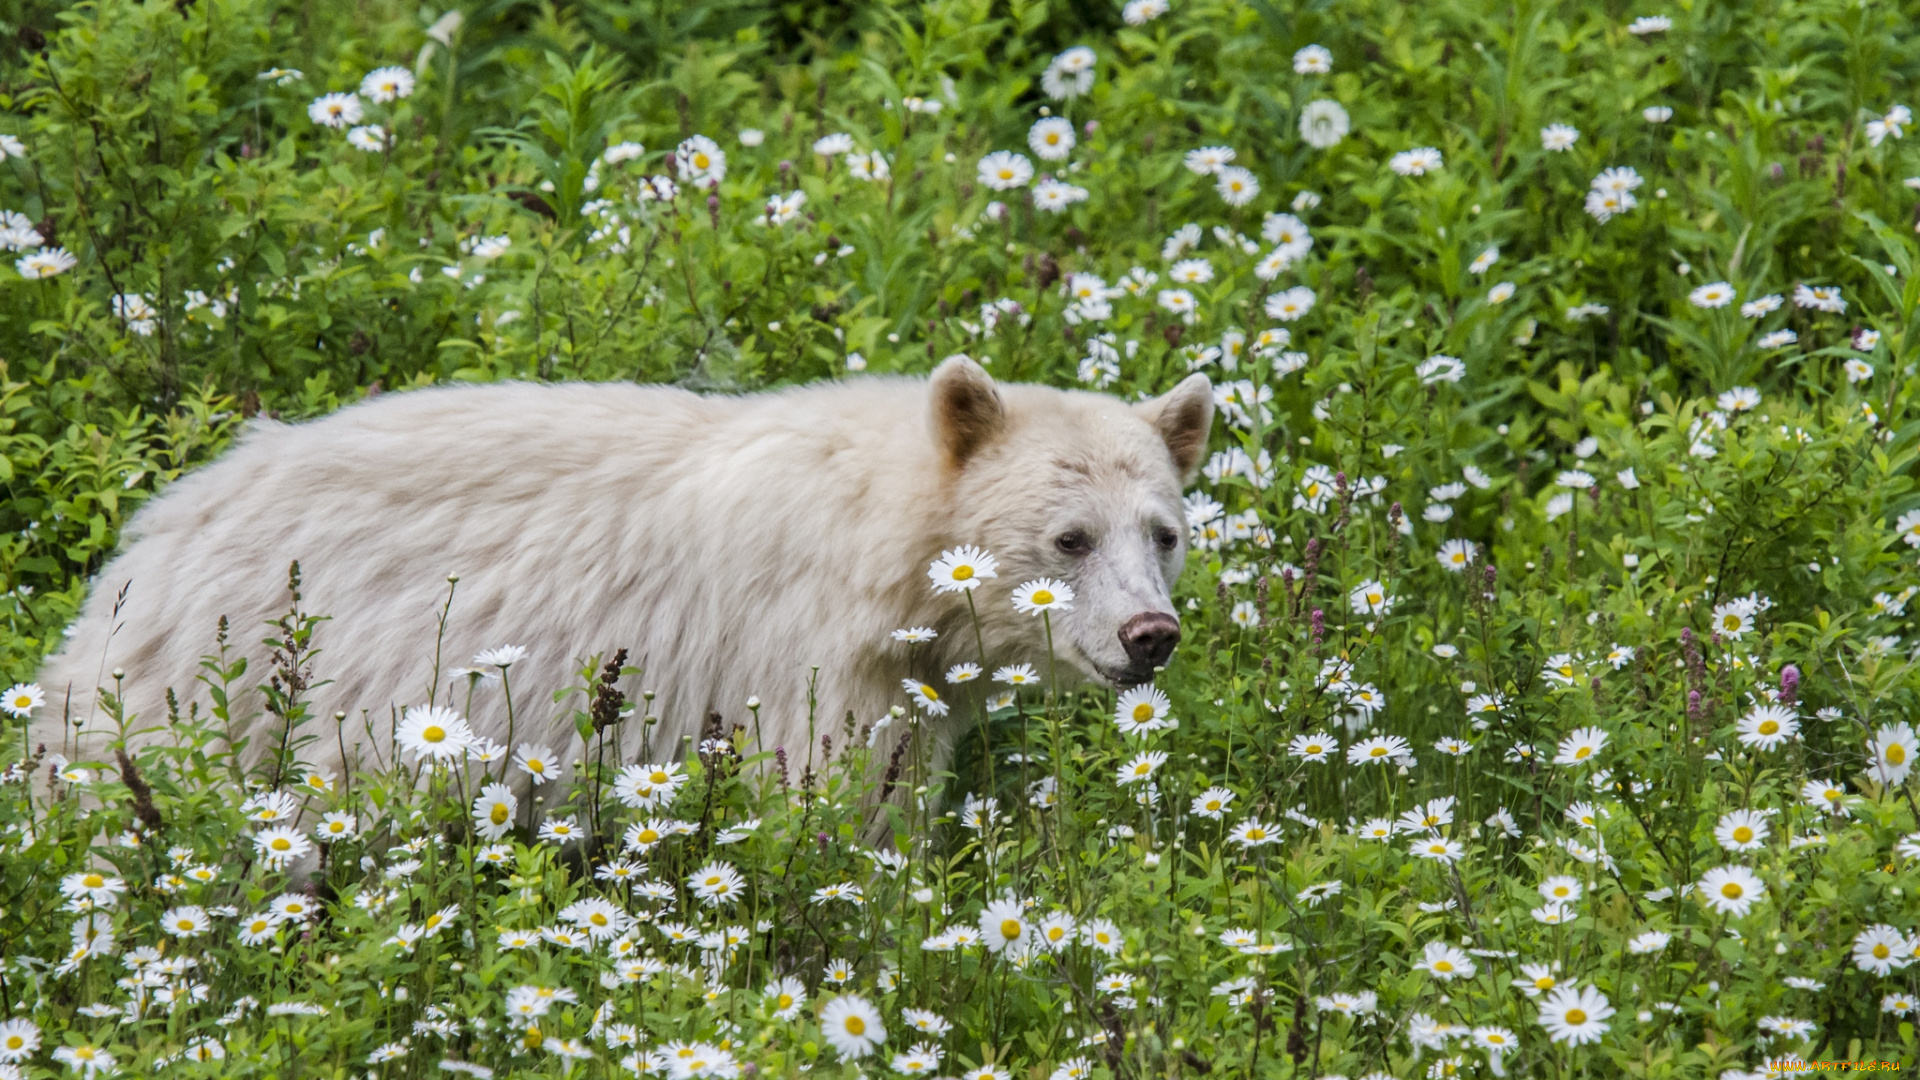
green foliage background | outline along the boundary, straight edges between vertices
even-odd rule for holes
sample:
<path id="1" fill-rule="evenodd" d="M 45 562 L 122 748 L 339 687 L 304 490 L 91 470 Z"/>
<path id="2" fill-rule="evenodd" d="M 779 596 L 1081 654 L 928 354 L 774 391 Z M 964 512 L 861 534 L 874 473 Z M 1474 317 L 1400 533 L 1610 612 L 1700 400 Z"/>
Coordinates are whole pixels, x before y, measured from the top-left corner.
<path id="1" fill-rule="evenodd" d="M 1198 553 L 1182 586 L 1188 640 L 1166 683 L 1187 722 L 1173 744 L 1197 763 L 1169 792 L 1228 782 L 1268 818 L 1301 805 L 1332 824 L 1254 871 L 1217 836 L 1143 869 L 1135 849 L 1164 849 L 1172 824 L 1142 821 L 1139 844 L 1111 844 L 1107 823 L 1139 812 L 1106 782 L 1123 744 L 1091 726 L 1060 834 L 1009 840 L 1024 857 L 1109 881 L 1141 964 L 1209 963 L 1183 952 L 1231 918 L 1314 944 L 1259 979 L 1294 1016 L 1242 1016 L 1194 985 L 1162 990 L 1194 1025 L 1120 1032 L 1141 1073 L 1179 1075 L 1193 1046 L 1228 1068 L 1311 1071 L 1322 1052 L 1277 1054 L 1328 980 L 1359 971 L 1390 1005 L 1435 1008 L 1429 987 L 1401 959 L 1444 918 L 1411 902 L 1456 886 L 1524 924 L 1529 885 L 1559 854 L 1491 838 L 1449 883 L 1332 831 L 1342 817 L 1403 810 L 1409 797 L 1454 794 L 1464 827 L 1511 803 L 1543 838 L 1580 799 L 1615 799 L 1614 866 L 1575 936 L 1523 942 L 1606 987 L 1623 1014 L 1602 1058 L 1534 1047 L 1531 1065 L 1647 1075 L 1711 1075 L 1767 1051 L 1754 1020 L 1795 1010 L 1820 1026 L 1798 1049 L 1831 1057 L 1913 1054 L 1914 1030 L 1879 1001 L 1910 982 L 1870 980 L 1847 963 L 1847 942 L 1871 922 L 1911 929 L 1920 877 L 1892 845 L 1915 826 L 1911 788 L 1864 772 L 1868 734 L 1916 711 L 1907 598 L 1920 579 L 1896 523 L 1912 509 L 1920 278 L 1913 139 L 1866 135 L 1920 76 L 1914 0 L 1682 3 L 1191 0 L 1137 28 L 1108 5 L 995 0 L 835 3 L 498 2 L 472 7 L 449 47 L 426 36 L 442 11 L 397 2 L 0 3 L 0 127 L 27 150 L 0 162 L 0 202 L 79 260 L 71 272 L 30 281 L 0 263 L 0 674 L 29 679 L 139 502 L 220 448 L 252 414 L 305 418 L 379 392 L 450 380 L 633 379 L 728 391 L 847 376 L 854 353 L 874 372 L 923 372 L 954 351 L 990 359 L 996 377 L 1073 385 L 1096 329 L 1131 342 L 1114 393 L 1160 393 L 1231 332 L 1259 335 L 1275 288 L 1311 286 L 1318 302 L 1288 329 L 1309 365 L 1285 375 L 1252 351 L 1215 379 L 1272 387 L 1271 416 L 1217 432 L 1214 446 L 1272 455 L 1274 485 L 1228 476 L 1209 490 L 1272 535 Z M 1389 725 L 1424 757 L 1417 780 L 1335 783 L 1278 754 L 1276 739 L 1340 720 L 1320 665 L 1336 652 L 1387 693 Z M 1717 814 L 1752 805 L 1788 814 L 1762 860 L 1776 899 L 1737 939 L 1688 901 L 1642 910 L 1640 898 L 1728 860 L 1711 836 Z M 1191 221 L 1214 268 L 1190 323 L 1138 295 L 1097 328 L 1067 320 L 1066 275 L 1170 271 L 1161 245 Z M 988 151 L 1020 149 L 1045 106 L 1082 133 L 1068 178 L 1090 197 L 1057 215 L 981 186 L 975 165 Z M 1057 992 L 988 1005 L 969 996 L 967 1027 L 1036 1063 L 1072 1052 Z M 308 102 L 392 63 L 416 73 L 412 95 L 367 109 L 392 142 L 370 153 L 307 118 Z M 1213 228 L 1248 234 L 1310 190 L 1313 253 L 1271 284 Z M 1792 663 L 1804 674 L 1802 739 L 1773 759 L 1737 749 L 1734 725 Z M 1616 784 L 1493 763 L 1516 740 L 1542 748 L 1588 724 L 1607 727 Z M 730 166 L 718 188 L 644 204 L 636 187 L 693 134 L 717 140 Z M 1757 319 L 1688 302 L 1694 288 L 1724 279 L 1746 300 L 1808 284 L 1841 288 L 1844 313 L 1787 305 Z M 1464 682 L 1506 695 L 1507 711 L 1470 766 L 1429 752 L 1435 738 L 1463 735 Z M 1230 208 L 1183 156 L 1230 145 L 1263 188 L 1250 206 Z M 21 839 L 9 880 L 31 895 L 30 861 L 77 861 L 103 824 Z M 1601 224 L 1581 208 L 1592 177 L 1617 165 L 1645 176 L 1637 210 Z M 1050 103 L 1038 85 L 1049 59 L 1078 44 L 1099 56 L 1089 96 Z M 159 793 L 170 820 L 191 808 L 211 849 L 242 826 L 185 779 Z M 1328 877 L 1353 883 L 1350 915 L 1270 911 L 1264 900 Z M 1389 486 L 1306 509 L 1292 500 L 1310 464 Z M 1316 97 L 1342 102 L 1353 132 L 1331 150 L 1304 145 L 1297 118 Z M 812 144 L 837 131 L 890 160 L 889 182 L 860 181 Z M 1386 1036 L 1329 1034 L 1323 1064 L 1356 1071 L 1388 1061 Z M 407 1021 L 395 1005 L 324 1046 L 342 1068 Z M 807 889 L 851 873 L 852 856 L 804 864 L 766 902 L 801 909 Z M 1851 823 L 1806 813 L 1797 785 L 1823 777 L 1849 785 Z M 1709 613 L 1756 590 L 1773 604 L 1744 635 L 1716 637 Z M 1472 465 L 1492 481 L 1454 496 L 1445 524 L 1422 519 L 1422 494 Z M 389 967 L 372 944 L 348 964 L 358 993 L 436 969 Z M 1473 540 L 1497 577 L 1448 574 L 1432 557 L 1442 538 Z M 1681 935 L 1671 962 L 1628 960 L 1622 942 L 1654 923 Z M 523 870 L 548 883 L 529 908 L 575 895 L 543 847 L 522 845 Z M 1368 578 L 1389 581 L 1400 605 L 1376 622 L 1349 609 L 1347 591 Z M 757 223 L 768 197 L 806 192 L 805 216 L 783 227 Z M 115 295 L 149 296 L 157 325 L 139 335 L 113 310 Z M 1441 150 L 1440 170 L 1402 177 L 1388 160 L 1414 146 Z M 952 887 L 960 909 L 1008 883 L 989 857 L 985 876 Z M 1464 361 L 1462 381 L 1429 386 L 1417 366 L 1436 353 Z M 1315 42 L 1332 50 L 1331 74 L 1297 74 L 1289 58 Z M 1788 820 L 1835 827 L 1832 844 L 1788 846 Z M 1005 298 L 1027 315 L 981 335 L 981 305 Z M 1676 1005 L 1649 1028 L 1625 1020 L 1642 994 Z M 630 235 L 612 244 L 593 199 L 616 200 Z M 609 145 L 642 142 L 642 159 L 592 174 Z M 739 783 L 739 809 L 804 834 Z M 9 942 L 45 932 L 10 901 Z M 1549 123 L 1580 129 L 1568 152 L 1542 148 Z M 1542 678 L 1556 654 L 1577 658 L 1573 686 Z M 1792 998 L 1786 976 L 1825 979 L 1827 994 Z M 1303 586 L 1281 585 L 1281 563 L 1316 567 Z M 1751 409 L 1716 403 L 1737 386 L 1759 391 Z M 498 235 L 511 243 L 493 259 L 462 247 Z M 1597 475 L 1591 490 L 1557 483 L 1574 466 Z M 1672 28 L 1635 35 L 1629 22 L 1656 13 Z M 1602 662 L 1619 642 L 1638 650 L 1626 668 Z M 1256 628 L 1230 620 L 1239 602 L 1263 613 Z M 1435 663 L 1434 644 L 1458 643 L 1457 666 Z M 908 956 L 911 931 L 874 924 Z"/>

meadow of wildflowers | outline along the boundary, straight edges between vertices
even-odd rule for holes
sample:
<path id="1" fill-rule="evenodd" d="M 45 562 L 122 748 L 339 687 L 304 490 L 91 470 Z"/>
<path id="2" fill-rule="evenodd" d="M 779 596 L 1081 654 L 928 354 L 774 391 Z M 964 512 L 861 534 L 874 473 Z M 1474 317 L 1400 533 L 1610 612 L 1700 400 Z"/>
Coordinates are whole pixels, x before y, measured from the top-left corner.
<path id="1" fill-rule="evenodd" d="M 1611 1076 L 1745 1078 L 1816 1060 L 1918 1063 L 1920 877 L 1917 414 L 1920 162 L 1910 109 L 1920 58 L 1916 0 L 1632 4 L 1255 0 L 487 3 L 468 10 L 253 0 L 57 3 L 0 4 L 0 676 L 0 1076 L 948 1076 L 954 1078 Z M 758 754 L 746 700 L 687 748 L 652 745 L 647 675 L 610 640 L 570 686 L 521 686 L 512 671 L 541 641 L 447 659 L 433 692 L 391 718 L 308 716 L 299 689 L 328 676 L 324 619 L 220 630 L 283 641 L 277 672 L 239 670 L 208 627 L 205 708 L 118 720 L 171 733 L 137 754 L 78 761 L 23 734 L 47 704 L 33 677 L 135 506 L 263 415 L 302 419 L 370 394 L 447 380 L 634 379 L 724 391 L 928 368 L 957 352 L 1002 377 L 1149 395 L 1198 369 L 1214 378 L 1221 422 L 1187 507 L 1193 550 L 1178 593 L 1186 637 L 1157 683 L 1116 693 L 1060 683 L 1043 630 L 1069 593 L 1043 580 L 1015 593 L 1036 627 L 1030 652 L 922 671 L 919 627 L 894 630 L 903 694 L 889 715 L 818 719 L 815 744 Z M 572 718 L 569 746 L 503 745 L 473 734 L 463 715 L 478 696 Z M 301 749 L 379 730 L 381 752 L 336 775 L 302 765 Z M 953 708 L 966 733 L 950 770 L 931 771 L 922 721 Z M 970 549 L 934 564 L 932 588 L 965 605 L 951 569 Z M 266 719 L 289 734 L 275 752 L 240 754 Z"/>

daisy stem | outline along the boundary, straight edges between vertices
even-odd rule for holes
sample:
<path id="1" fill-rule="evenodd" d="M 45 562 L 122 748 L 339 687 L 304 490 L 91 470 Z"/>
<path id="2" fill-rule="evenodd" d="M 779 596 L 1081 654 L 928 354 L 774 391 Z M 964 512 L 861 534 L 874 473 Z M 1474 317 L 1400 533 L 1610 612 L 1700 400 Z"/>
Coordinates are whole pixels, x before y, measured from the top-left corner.
<path id="1" fill-rule="evenodd" d="M 991 735 L 990 717 L 985 707 L 985 699 L 982 698 L 981 737 L 983 753 L 986 759 L 989 795 L 997 794 L 997 786 Z M 986 671 L 987 661 L 982 630 L 972 589 L 965 590 L 982 673 Z"/>
<path id="2" fill-rule="evenodd" d="M 446 600 L 438 620 L 432 678 L 429 688 L 429 709 L 437 704 L 437 693 L 442 670 L 442 652 L 451 606 L 457 586 L 458 577 L 450 575 L 448 580 L 449 588 Z"/>
<path id="3" fill-rule="evenodd" d="M 459 807 L 464 810 L 470 807 L 471 803 L 467 796 L 465 785 L 467 762 L 463 759 L 456 774 L 456 785 L 459 801 Z M 473 820 L 463 814 L 463 823 L 470 836 L 473 831 Z"/>
<path id="4" fill-rule="evenodd" d="M 1057 698 L 1058 689 L 1057 670 L 1057 660 L 1050 620 L 1050 613 L 1043 610 L 1042 615 L 1048 650 L 1049 678 L 1048 701 L 1048 714 L 1051 719 Z"/>
<path id="5" fill-rule="evenodd" d="M 511 695 L 509 673 L 510 665 L 502 665 L 500 671 L 508 721 L 506 736 L 506 750 L 502 758 L 502 769 L 501 778 L 503 782 L 507 777 L 513 752 L 513 741 L 515 729 L 515 713 Z"/>

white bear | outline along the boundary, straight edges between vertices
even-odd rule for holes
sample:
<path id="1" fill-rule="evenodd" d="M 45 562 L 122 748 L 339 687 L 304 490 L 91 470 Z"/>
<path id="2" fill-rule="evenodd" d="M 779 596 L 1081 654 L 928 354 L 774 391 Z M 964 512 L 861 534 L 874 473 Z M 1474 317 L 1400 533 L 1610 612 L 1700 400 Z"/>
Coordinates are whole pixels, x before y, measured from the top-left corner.
<path id="1" fill-rule="evenodd" d="M 393 710 L 425 703 L 440 662 L 439 702 L 467 708 L 466 684 L 447 685 L 447 672 L 484 648 L 519 643 L 529 654 L 511 667 L 517 740 L 543 744 L 577 759 L 581 742 L 551 692 L 575 682 L 585 658 L 625 647 L 659 719 L 646 748 L 655 759 L 682 754 L 713 711 L 772 750 L 808 759 L 810 680 L 816 732 L 840 733 L 845 714 L 872 723 L 908 700 L 906 677 L 946 694 L 949 665 L 1027 663 L 1047 672 L 1042 620 L 1016 611 L 1009 598 L 1019 583 L 1050 576 L 1072 588 L 1073 608 L 1050 615 L 1060 669 L 1116 686 L 1144 682 L 1169 659 L 1181 632 L 1169 593 L 1186 555 L 1181 491 L 1204 451 L 1214 408 L 1208 379 L 1196 374 L 1162 397 L 1130 406 L 1109 395 L 997 383 L 971 359 L 951 357 L 927 379 L 875 377 L 755 395 L 716 396 L 627 384 L 510 384 L 436 388 L 381 396 L 305 424 L 257 423 L 226 455 L 176 482 L 129 522 L 122 553 L 102 570 L 65 647 L 39 675 L 49 697 L 31 738 L 76 761 L 109 759 L 116 730 L 95 699 L 118 669 L 137 744 L 165 738 L 166 690 L 206 707 L 201 665 L 224 615 L 251 688 L 267 680 L 267 622 L 287 610 L 287 567 L 300 560 L 306 610 L 331 617 L 317 628 L 312 735 L 301 761 L 330 771 L 389 760 Z M 959 545 L 979 545 L 998 559 L 998 575 L 977 588 L 978 643 L 965 595 L 933 589 L 928 564 Z M 480 736 L 508 738 L 499 683 L 473 694 L 470 722 Z M 233 710 L 249 724 L 254 762 L 276 741 L 252 691 Z M 980 715 L 977 704 L 947 712 L 938 747 Z M 434 647 L 450 573 L 458 576 L 439 662 Z M 931 644 L 904 645 L 891 632 L 921 625 L 938 632 Z M 626 761 L 641 755 L 642 723 L 622 724 Z"/>

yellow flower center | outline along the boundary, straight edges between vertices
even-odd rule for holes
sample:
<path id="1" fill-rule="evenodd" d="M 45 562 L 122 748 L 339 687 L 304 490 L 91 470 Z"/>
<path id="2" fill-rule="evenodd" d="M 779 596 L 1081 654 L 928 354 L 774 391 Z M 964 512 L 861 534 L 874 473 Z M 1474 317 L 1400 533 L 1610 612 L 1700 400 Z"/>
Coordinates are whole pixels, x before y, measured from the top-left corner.
<path id="1" fill-rule="evenodd" d="M 1454 968 L 1450 961 L 1441 960 L 1434 963 L 1433 968 L 1436 972 L 1443 973 L 1451 972 Z"/>
<path id="2" fill-rule="evenodd" d="M 492 808 L 489 816 L 492 824 L 497 825 L 504 824 L 508 818 L 508 809 L 505 804 L 497 803 Z"/>
<path id="3" fill-rule="evenodd" d="M 1043 589 L 1035 591 L 1032 595 L 1032 602 L 1036 605 L 1046 605 L 1054 602 L 1054 594 L 1048 590 Z"/>
<path id="4" fill-rule="evenodd" d="M 1887 746 L 1885 753 L 1886 761 L 1890 764 L 1897 765 L 1902 764 L 1907 754 L 1906 748 L 1898 743 Z"/>
<path id="5" fill-rule="evenodd" d="M 863 1035 L 866 1027 L 864 1020 L 858 1016 L 848 1016 L 844 1022 L 844 1027 L 847 1033 L 856 1037 Z"/>
<path id="6" fill-rule="evenodd" d="M 1000 931 L 1003 937 L 1010 939 L 1015 939 L 1021 936 L 1023 928 L 1019 920 L 1010 918 L 1003 921 L 1000 926 Z"/>
<path id="7" fill-rule="evenodd" d="M 1872 955 L 1878 959 L 1886 959 L 1890 954 L 1890 950 L 1885 944 L 1876 944 L 1872 950 Z"/>
<path id="8" fill-rule="evenodd" d="M 693 163 L 697 169 L 704 170 L 708 168 L 710 164 L 710 160 L 709 156 L 701 152 L 696 152 L 692 158 Z"/>
<path id="9" fill-rule="evenodd" d="M 83 885 L 90 889 L 98 889 L 105 885 L 105 879 L 102 875 L 96 874 L 88 874 L 83 879 Z"/>
<path id="10" fill-rule="evenodd" d="M 792 1006 L 794 1000 L 792 994 L 782 993 L 777 997 L 777 1009 L 784 1010 Z"/>
<path id="11" fill-rule="evenodd" d="M 951 575 L 954 581 L 967 581 L 974 577 L 974 569 L 970 566 L 966 565 L 962 565 L 954 568 Z"/>
<path id="12" fill-rule="evenodd" d="M 1576 1008 L 1567 1011 L 1565 1018 L 1566 1023 L 1570 1025 L 1580 1025 L 1587 1022 L 1588 1016 L 1583 1010 Z"/>
<path id="13" fill-rule="evenodd" d="M 1723 627 L 1728 630 L 1738 630 L 1741 626 L 1741 620 L 1739 616 L 1730 614 L 1723 619 Z"/>
<path id="14" fill-rule="evenodd" d="M 1133 713 L 1133 719 L 1137 722 L 1144 722 L 1151 719 L 1154 711 L 1151 704 L 1144 702 L 1135 706 Z"/>
<path id="15" fill-rule="evenodd" d="M 290 850 L 292 846 L 289 840 L 284 837 L 277 837 L 270 842 L 270 847 L 277 852 L 285 852 Z"/>
<path id="16" fill-rule="evenodd" d="M 660 838 L 660 833 L 650 828 L 642 830 L 638 838 L 639 842 L 649 844 L 657 842 Z"/>
<path id="17" fill-rule="evenodd" d="M 1780 729 L 1779 723 L 1773 720 L 1769 719 L 1759 724 L 1757 730 L 1759 734 L 1771 736 L 1777 733 Z"/>
<path id="18" fill-rule="evenodd" d="M 446 734 L 445 730 L 437 725 L 430 725 L 423 730 L 422 735 L 423 740 L 429 743 L 438 743 L 444 741 Z"/>
<path id="19" fill-rule="evenodd" d="M 1733 829 L 1732 836 L 1737 843 L 1746 843 L 1752 840 L 1754 834 L 1751 828 L 1743 825 Z"/>
<path id="20" fill-rule="evenodd" d="M 1583 760 L 1592 753 L 1592 747 L 1582 746 L 1575 752 L 1574 756 L 1576 760 Z"/>
<path id="21" fill-rule="evenodd" d="M 1370 750 L 1370 756 L 1375 758 L 1387 755 L 1388 751 L 1385 747 L 1375 747 Z"/>
<path id="22" fill-rule="evenodd" d="M 1723 896 L 1729 899 L 1740 899 L 1744 894 L 1743 888 L 1740 884 L 1733 882 L 1729 882 L 1722 887 L 1721 892 Z"/>

